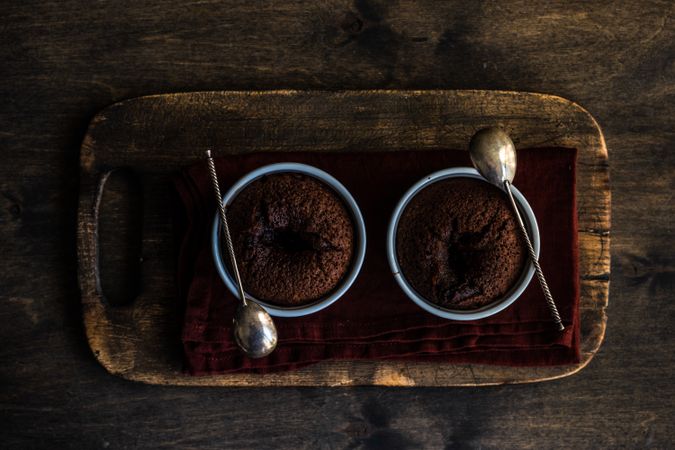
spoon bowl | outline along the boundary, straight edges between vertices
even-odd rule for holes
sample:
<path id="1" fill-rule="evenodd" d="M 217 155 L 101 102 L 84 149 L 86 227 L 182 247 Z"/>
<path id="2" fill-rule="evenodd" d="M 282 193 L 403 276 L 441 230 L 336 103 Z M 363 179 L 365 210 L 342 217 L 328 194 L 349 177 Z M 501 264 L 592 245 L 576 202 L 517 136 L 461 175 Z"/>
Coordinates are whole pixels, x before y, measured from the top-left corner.
<path id="1" fill-rule="evenodd" d="M 498 128 L 486 128 L 477 132 L 472 138 L 469 145 L 470 155 L 472 162 L 478 171 L 491 183 L 504 190 L 504 181 L 512 182 L 515 175 L 517 162 L 515 146 L 507 133 Z"/>
<path id="2" fill-rule="evenodd" d="M 234 319 L 234 336 L 237 343 L 241 350 L 247 355 L 252 358 L 259 358 L 269 355 L 275 348 L 277 344 L 277 332 L 273 321 L 269 314 L 259 305 L 249 300 L 245 303 L 240 303 L 236 311 Z"/>

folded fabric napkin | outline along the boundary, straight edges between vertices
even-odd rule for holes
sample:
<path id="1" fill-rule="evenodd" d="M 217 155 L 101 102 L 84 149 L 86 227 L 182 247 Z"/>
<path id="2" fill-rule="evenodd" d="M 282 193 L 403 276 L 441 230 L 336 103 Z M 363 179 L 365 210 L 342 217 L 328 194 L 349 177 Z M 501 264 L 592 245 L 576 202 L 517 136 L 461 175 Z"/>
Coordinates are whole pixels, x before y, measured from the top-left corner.
<path id="1" fill-rule="evenodd" d="M 446 168 L 471 165 L 467 151 L 439 151 L 336 153 L 262 153 L 222 157 L 215 161 L 223 191 L 251 170 L 274 162 L 299 162 L 315 166 L 331 174 L 346 186 L 358 203 L 366 223 L 368 242 L 364 265 L 354 285 L 340 300 L 318 313 L 298 318 L 275 318 L 279 337 L 278 347 L 270 356 L 260 359 L 249 359 L 236 350 L 231 327 L 236 301 L 219 278 L 211 255 L 210 238 L 216 204 L 206 164 L 202 162 L 176 175 L 175 186 L 179 195 L 177 234 L 179 245 L 178 268 L 178 294 L 185 307 L 182 335 L 185 371 L 192 375 L 244 372 L 262 373 L 295 369 L 316 362 L 333 359 L 381 359 L 530 366 L 569 364 L 579 362 L 579 287 L 575 189 L 576 149 L 543 148 L 518 150 L 518 172 L 513 184 L 526 196 L 538 220 L 542 244 L 540 261 L 566 327 L 563 333 L 556 332 L 535 276 L 521 297 L 512 305 L 497 315 L 478 321 L 459 322 L 438 318 L 424 311 L 406 297 L 394 280 L 386 260 L 385 239 L 387 226 L 396 203 L 409 187 L 427 174 Z"/>

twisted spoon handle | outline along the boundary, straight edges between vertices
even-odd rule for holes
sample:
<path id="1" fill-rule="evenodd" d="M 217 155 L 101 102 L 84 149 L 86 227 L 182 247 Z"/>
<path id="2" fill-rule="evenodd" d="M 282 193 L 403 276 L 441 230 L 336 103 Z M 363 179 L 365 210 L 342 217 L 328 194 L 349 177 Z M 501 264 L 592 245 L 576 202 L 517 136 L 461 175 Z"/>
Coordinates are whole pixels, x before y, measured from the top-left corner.
<path id="1" fill-rule="evenodd" d="M 247 305 L 247 301 L 245 295 L 236 260 L 236 257 L 230 233 L 225 210 L 221 195 L 214 162 L 210 150 L 206 150 L 208 166 L 219 208 L 219 213 L 223 228 L 231 263 L 237 284 L 241 300 L 243 305 Z"/>
<path id="2" fill-rule="evenodd" d="M 559 331 L 563 331 L 565 328 L 562 322 L 561 318 L 551 294 L 530 239 L 519 211 L 511 191 L 511 183 L 507 180 L 503 182 L 520 227 L 521 233 L 524 237 L 530 258 L 535 268 L 536 274 L 541 286 L 548 305 L 549 310 L 552 317 L 557 326 Z"/>

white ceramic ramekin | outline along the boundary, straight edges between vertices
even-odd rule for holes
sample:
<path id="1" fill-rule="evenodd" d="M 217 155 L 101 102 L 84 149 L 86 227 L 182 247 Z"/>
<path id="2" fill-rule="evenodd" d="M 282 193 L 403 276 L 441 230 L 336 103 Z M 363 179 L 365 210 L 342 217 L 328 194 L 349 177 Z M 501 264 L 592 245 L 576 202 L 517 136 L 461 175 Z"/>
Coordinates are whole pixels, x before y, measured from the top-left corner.
<path id="1" fill-rule="evenodd" d="M 241 190 L 253 181 L 263 176 L 283 172 L 292 172 L 299 173 L 316 178 L 334 190 L 344 202 L 353 219 L 355 237 L 354 254 L 349 271 L 336 289 L 327 296 L 309 304 L 293 307 L 285 307 L 267 303 L 247 294 L 247 296 L 253 299 L 267 310 L 270 315 L 278 317 L 299 317 L 319 311 L 327 307 L 339 299 L 351 286 L 358 275 L 364 261 L 366 248 L 366 232 L 364 220 L 356 202 L 347 189 L 337 180 L 327 173 L 315 167 L 298 163 L 277 163 L 261 167 L 247 174 L 233 185 L 223 197 L 223 202 L 227 207 Z M 220 248 L 220 217 L 216 214 L 212 229 L 212 254 L 220 277 L 233 295 L 238 296 L 238 291 L 234 279 L 224 263 Z"/>
<path id="2" fill-rule="evenodd" d="M 406 279 L 400 268 L 396 252 L 396 235 L 399 220 L 407 205 L 418 192 L 432 184 L 441 180 L 458 177 L 472 178 L 488 183 L 485 179 L 479 175 L 477 171 L 471 168 L 460 167 L 447 169 L 430 174 L 412 186 L 402 197 L 395 209 L 389 225 L 387 236 L 387 251 L 390 268 L 398 284 L 408 297 L 423 309 L 439 317 L 455 320 L 471 320 L 482 319 L 496 314 L 509 306 L 518 299 L 530 282 L 535 271 L 533 264 L 528 260 L 521 276 L 511 289 L 502 297 L 489 304 L 477 309 L 469 310 L 455 310 L 444 308 L 431 302 L 419 294 Z M 535 252 L 538 257 L 540 249 L 540 237 L 536 219 L 532 210 L 525 198 L 516 188 L 512 187 L 513 194 L 531 238 Z"/>

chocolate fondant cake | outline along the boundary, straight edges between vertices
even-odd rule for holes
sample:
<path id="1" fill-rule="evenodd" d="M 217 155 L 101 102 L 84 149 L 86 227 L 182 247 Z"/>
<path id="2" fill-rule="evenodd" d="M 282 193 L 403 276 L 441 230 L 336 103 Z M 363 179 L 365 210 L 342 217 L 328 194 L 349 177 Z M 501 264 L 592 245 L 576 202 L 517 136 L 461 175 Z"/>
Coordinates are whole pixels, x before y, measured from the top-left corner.
<path id="1" fill-rule="evenodd" d="M 497 188 L 483 181 L 469 178 L 449 178 L 432 184 L 417 193 L 407 205 L 398 224 L 396 245 L 398 258 L 403 275 L 416 291 L 429 301 L 449 309 L 466 310 L 477 309 L 498 299 L 510 289 L 522 274 L 527 254 L 507 197 Z"/>
<path id="2" fill-rule="evenodd" d="M 297 173 L 288 172 L 268 175 L 253 181 L 238 194 L 228 208 L 228 218 L 243 284 L 247 292 L 260 300 L 283 306 L 301 305 L 322 298 L 335 289 L 349 269 L 354 249 L 354 225 L 345 204 L 331 188 L 315 178 Z"/>

